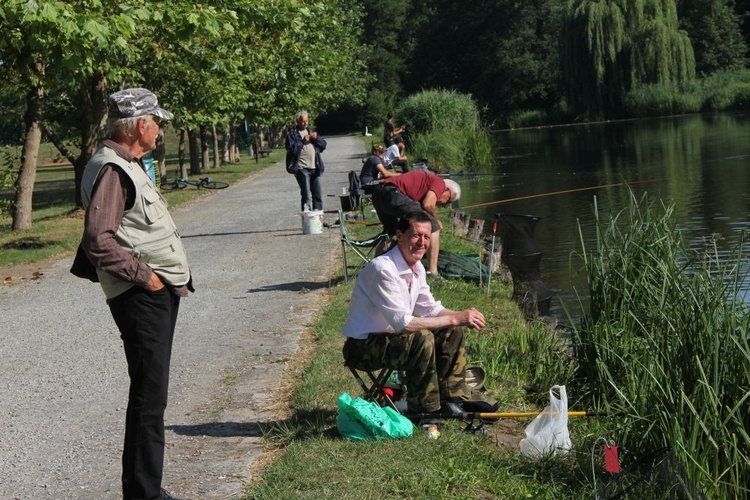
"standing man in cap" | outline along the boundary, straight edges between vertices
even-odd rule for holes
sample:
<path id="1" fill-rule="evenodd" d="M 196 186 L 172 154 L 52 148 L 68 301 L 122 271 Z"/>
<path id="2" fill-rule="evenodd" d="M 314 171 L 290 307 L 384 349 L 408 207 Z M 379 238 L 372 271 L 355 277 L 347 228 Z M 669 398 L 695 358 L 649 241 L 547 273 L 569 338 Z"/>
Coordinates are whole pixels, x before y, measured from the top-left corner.
<path id="1" fill-rule="evenodd" d="M 164 455 L 164 414 L 167 403 L 170 362 L 174 332 L 180 302 L 193 288 L 186 253 L 165 201 L 146 172 L 142 158 L 155 148 L 161 121 L 172 119 L 173 115 L 159 106 L 155 94 L 143 88 L 134 88 L 113 93 L 108 100 L 108 135 L 87 164 L 82 181 L 82 196 L 86 210 L 84 232 L 81 245 L 94 267 L 116 325 L 120 331 L 128 367 L 130 384 L 122 462 L 123 499 L 171 499 L 175 497 L 161 487 Z"/>

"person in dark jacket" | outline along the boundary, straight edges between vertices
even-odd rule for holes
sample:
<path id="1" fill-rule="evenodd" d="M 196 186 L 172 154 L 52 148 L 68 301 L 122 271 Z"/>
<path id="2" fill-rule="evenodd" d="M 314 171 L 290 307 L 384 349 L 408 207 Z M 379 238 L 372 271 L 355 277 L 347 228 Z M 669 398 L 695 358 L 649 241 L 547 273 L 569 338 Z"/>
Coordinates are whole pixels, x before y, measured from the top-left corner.
<path id="1" fill-rule="evenodd" d="M 301 200 L 301 211 L 323 210 L 322 195 L 322 189 L 320 177 L 324 172 L 324 165 L 320 153 L 325 150 L 327 143 L 316 131 L 309 128 L 309 117 L 307 111 L 300 111 L 295 116 L 295 127 L 290 130 L 286 138 L 286 168 L 289 173 L 294 175 L 300 188 Z"/>

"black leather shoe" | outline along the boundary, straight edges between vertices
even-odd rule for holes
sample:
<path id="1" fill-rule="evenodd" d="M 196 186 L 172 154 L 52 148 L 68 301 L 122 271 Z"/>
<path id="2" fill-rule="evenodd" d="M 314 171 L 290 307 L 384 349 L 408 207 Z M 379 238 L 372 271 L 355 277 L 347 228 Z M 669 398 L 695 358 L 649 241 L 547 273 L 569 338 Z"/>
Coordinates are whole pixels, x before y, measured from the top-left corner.
<path id="1" fill-rule="evenodd" d="M 465 412 L 463 408 L 462 408 L 461 404 L 453 400 L 441 400 L 441 408 L 440 413 L 448 415 L 459 415 Z"/>
<path id="2" fill-rule="evenodd" d="M 162 488 L 160 491 L 160 500 L 181 500 L 180 498 L 173 496 L 170 492 L 165 489 Z"/>

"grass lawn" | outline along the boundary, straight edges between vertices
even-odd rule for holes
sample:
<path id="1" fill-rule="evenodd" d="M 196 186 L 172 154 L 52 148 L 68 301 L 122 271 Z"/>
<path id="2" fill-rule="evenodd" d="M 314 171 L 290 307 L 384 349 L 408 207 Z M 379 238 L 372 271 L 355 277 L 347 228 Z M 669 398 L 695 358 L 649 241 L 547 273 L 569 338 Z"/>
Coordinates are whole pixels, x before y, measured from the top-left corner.
<path id="1" fill-rule="evenodd" d="M 80 240 L 83 228 L 83 211 L 74 205 L 74 181 L 72 165 L 39 166 L 34 189 L 32 221 L 32 229 L 16 232 L 11 231 L 12 219 L 6 214 L 0 214 L 0 267 L 32 264 L 67 255 L 75 250 Z M 210 176 L 214 179 L 234 183 L 252 173 L 267 167 L 283 159 L 285 149 L 276 149 L 257 163 L 253 157 L 243 154 L 241 161 L 235 164 L 226 164 L 217 169 L 209 169 L 194 178 Z M 178 191 L 163 191 L 164 195 L 172 208 L 199 197 L 208 195 L 209 191 L 188 187 Z M 11 200 L 14 196 L 12 190 L 0 190 L 0 199 Z M 170 165 L 169 170 L 171 179 L 174 168 Z M 44 164 L 41 160 L 47 158 L 40 155 L 40 165 Z"/>
<path id="2" fill-rule="evenodd" d="M 427 438 L 419 427 L 409 439 L 372 442 L 349 442 L 342 439 L 336 430 L 337 398 L 344 391 L 355 397 L 360 393 L 359 386 L 344 366 L 341 353 L 343 338 L 340 330 L 345 320 L 354 283 L 340 284 L 330 289 L 328 306 L 320 319 L 311 326 L 300 357 L 307 360 L 290 375 L 296 382 L 283 423 L 276 426 L 266 434 L 265 464 L 253 472 L 254 482 L 245 495 L 246 499 L 314 498 L 569 498 L 593 495 L 577 464 L 589 460 L 588 452 L 533 462 L 520 455 L 518 445 L 530 418 L 501 420 L 487 427 L 490 435 L 484 436 L 463 432 L 466 424 L 460 421 L 449 421 L 437 440 Z M 483 312 L 489 321 L 484 332 L 468 331 L 469 362 L 487 365 L 488 356 L 496 360 L 485 384 L 500 402 L 500 411 L 532 411 L 539 409 L 528 398 L 523 388 L 527 375 L 522 363 L 502 362 L 507 357 L 497 350 L 500 343 L 513 350 L 518 338 L 534 339 L 536 335 L 550 336 L 550 332 L 528 324 L 511 298 L 512 284 L 493 282 L 490 295 L 474 281 L 444 280 L 433 286 L 434 295 L 451 309 L 460 310 L 473 305 Z M 441 240 L 441 248 L 462 253 L 476 249 L 476 245 L 446 234 Z M 360 236 L 380 229 L 363 226 L 351 226 L 352 232 Z"/>

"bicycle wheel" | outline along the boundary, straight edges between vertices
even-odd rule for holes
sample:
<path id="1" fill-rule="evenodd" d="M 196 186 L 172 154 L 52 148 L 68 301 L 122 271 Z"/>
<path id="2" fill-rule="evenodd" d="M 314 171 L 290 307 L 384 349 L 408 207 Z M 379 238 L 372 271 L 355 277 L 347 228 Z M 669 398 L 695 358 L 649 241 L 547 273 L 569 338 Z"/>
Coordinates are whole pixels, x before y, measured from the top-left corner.
<path id="1" fill-rule="evenodd" d="M 161 189 L 164 190 L 174 191 L 175 190 L 181 190 L 185 188 L 186 184 L 181 182 L 177 180 L 161 184 Z"/>
<path id="2" fill-rule="evenodd" d="M 216 181 L 210 180 L 212 181 L 205 182 L 201 184 L 201 187 L 208 189 L 224 189 L 228 187 L 229 187 L 229 183 L 221 181 Z"/>

